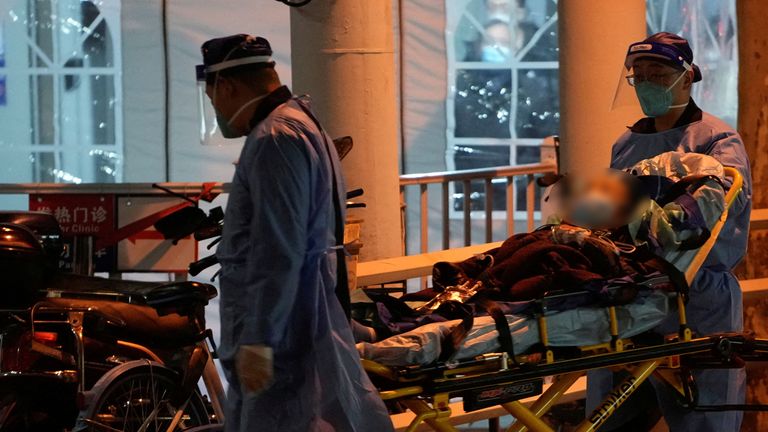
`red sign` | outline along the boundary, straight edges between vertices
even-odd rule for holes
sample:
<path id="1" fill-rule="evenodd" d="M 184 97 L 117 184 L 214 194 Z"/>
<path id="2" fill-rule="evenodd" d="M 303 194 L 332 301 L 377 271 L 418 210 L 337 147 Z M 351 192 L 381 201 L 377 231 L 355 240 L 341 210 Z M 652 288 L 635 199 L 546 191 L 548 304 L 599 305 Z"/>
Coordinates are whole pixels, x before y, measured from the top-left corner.
<path id="1" fill-rule="evenodd" d="M 116 214 L 115 199 L 113 195 L 91 194 L 41 194 L 29 196 L 29 210 L 45 212 L 53 215 L 61 226 L 64 236 L 65 249 L 60 265 L 63 270 L 71 269 L 73 256 L 69 252 L 72 246 L 72 241 L 75 236 L 92 236 L 96 238 L 113 235 L 116 230 Z M 108 272 L 115 270 L 115 246 L 105 247 L 94 251 L 94 259 L 95 271 Z"/>
<path id="2" fill-rule="evenodd" d="M 115 231 L 115 206 L 114 196 L 110 195 L 86 194 L 49 194 L 44 195 L 30 195 L 29 210 L 45 212 L 53 215 L 59 223 L 65 236 L 91 236 L 98 237 L 108 235 Z"/>

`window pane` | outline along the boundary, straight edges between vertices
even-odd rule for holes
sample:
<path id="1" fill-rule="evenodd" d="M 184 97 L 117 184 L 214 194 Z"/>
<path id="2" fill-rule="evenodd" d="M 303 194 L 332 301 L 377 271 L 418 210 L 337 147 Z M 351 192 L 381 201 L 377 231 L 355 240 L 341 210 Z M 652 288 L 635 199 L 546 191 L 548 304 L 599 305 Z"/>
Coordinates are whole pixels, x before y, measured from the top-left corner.
<path id="1" fill-rule="evenodd" d="M 509 124 L 511 103 L 511 78 L 510 71 L 506 69 L 499 70 L 457 70 L 455 101 L 455 137 L 510 138 Z"/>
<path id="2" fill-rule="evenodd" d="M 34 153 L 30 155 L 30 160 L 32 163 L 32 174 L 35 182 L 56 182 L 58 177 L 64 176 L 56 169 L 55 154 L 52 152 L 41 152 L 39 153 Z"/>
<path id="3" fill-rule="evenodd" d="M 7 106 L 6 88 L 7 84 L 7 79 L 6 75 L 0 74 L 0 106 Z"/>
<path id="4" fill-rule="evenodd" d="M 458 145 L 454 147 L 454 153 L 455 169 L 460 170 L 473 169 L 509 165 L 510 161 L 510 147 L 499 145 Z"/>
<path id="5" fill-rule="evenodd" d="M 31 136 L 31 143 L 39 145 L 49 145 L 54 144 L 56 140 L 55 133 L 55 117 L 54 82 L 52 75 L 33 75 L 29 77 L 30 95 L 32 110 L 30 130 Z"/>
<path id="6" fill-rule="evenodd" d="M 460 145 L 454 147 L 454 153 L 455 169 L 462 170 L 510 165 L 510 147 L 494 145 Z M 471 210 L 485 210 L 485 182 L 473 182 L 471 186 Z M 506 209 L 505 181 L 493 182 L 493 210 L 502 210 Z M 463 200 L 464 188 L 462 182 L 456 182 L 455 187 L 455 193 L 453 197 L 453 208 L 458 211 L 463 210 L 464 205 Z"/>
<path id="7" fill-rule="evenodd" d="M 702 72 L 702 81 L 693 86 L 692 96 L 701 108 L 721 118 L 735 127 L 738 108 L 738 61 L 737 28 L 735 12 L 735 2 L 731 0 L 714 2 L 691 0 L 647 0 L 648 34 L 664 31 L 669 31 L 688 39 L 694 54 L 694 63 L 698 65 Z"/>
<path id="8" fill-rule="evenodd" d="M 518 165 L 525 164 L 530 164 L 539 163 L 541 160 L 541 146 L 521 145 L 517 145 L 515 150 L 516 156 L 516 162 Z"/>
<path id="9" fill-rule="evenodd" d="M 117 153 L 112 151 L 100 149 L 90 150 L 88 155 L 93 166 L 94 172 L 93 182 L 100 183 L 115 183 L 120 177 L 119 169 L 122 167 L 122 157 Z"/>
<path id="10" fill-rule="evenodd" d="M 13 66 L 6 83 L 3 79 L 6 72 L 0 69 L 0 85 L 7 93 L 0 94 L 0 105 L 7 103 L 13 107 L 8 116 L 0 117 L 0 152 L 15 157 L 6 161 L 15 168 L 4 170 L 3 176 L 14 174 L 17 178 L 6 178 L 11 182 L 31 181 L 82 182 L 114 182 L 120 180 L 123 149 L 120 125 L 120 71 L 114 68 L 114 60 L 118 59 L 120 19 L 119 2 L 109 4 L 87 0 L 15 0 L 16 7 L 8 12 L 10 19 L 3 19 L 2 36 L 13 35 L 1 41 L 8 57 L 7 67 Z"/>
<path id="11" fill-rule="evenodd" d="M 531 40 L 531 46 L 525 55 L 523 56 L 522 61 L 528 62 L 559 61 L 558 27 L 556 20 L 552 20 L 546 23 L 541 28 L 530 22 L 521 24 L 523 31 L 527 33 L 526 40 Z M 533 39 L 541 29 L 537 39 Z M 548 20 L 552 17 L 547 17 Z"/>
<path id="12" fill-rule="evenodd" d="M 511 61 L 516 53 L 527 44 L 533 34 L 530 30 L 534 24 L 528 21 L 527 10 L 516 0 L 472 0 L 466 7 L 454 32 L 455 41 L 456 59 L 462 61 L 480 61 L 490 63 L 503 63 Z"/>
<path id="13" fill-rule="evenodd" d="M 5 57 L 5 30 L 4 25 L 2 21 L 0 21 L 0 68 L 4 68 L 6 66 Z"/>
<path id="14" fill-rule="evenodd" d="M 62 77 L 61 110 L 61 135 L 63 144 L 78 145 L 111 145 L 115 143 L 115 111 L 114 78 L 109 75 L 97 75 L 73 74 Z"/>
<path id="15" fill-rule="evenodd" d="M 474 14 L 468 12 L 460 19 L 454 34 L 455 58 L 459 61 L 481 61 L 480 51 L 482 37 L 482 21 L 478 19 Z"/>
<path id="16" fill-rule="evenodd" d="M 115 107 L 116 103 L 115 94 L 114 77 L 107 75 L 95 75 L 90 77 L 91 104 L 93 124 L 92 126 L 93 134 L 93 143 L 99 145 L 107 144 L 110 145 L 115 143 Z"/>
<path id="17" fill-rule="evenodd" d="M 107 21 L 101 18 L 99 8 L 90 1 L 85 1 L 81 3 L 83 25 L 88 28 L 88 35 L 82 43 L 82 49 L 87 65 L 94 67 L 113 67 L 113 55 L 112 40 Z"/>
<path id="18" fill-rule="evenodd" d="M 2 155 L 4 159 L 13 161 L 13 163 L 0 164 L 0 183 L 28 183 L 48 181 L 53 181 L 52 173 L 49 171 L 55 166 L 54 159 L 54 153 L 50 152 L 32 152 L 7 148 L 2 148 Z"/>
<path id="19" fill-rule="evenodd" d="M 540 138 L 557 134 L 559 129 L 559 71 L 555 69 L 524 69 L 518 71 L 518 94 L 516 118 L 515 126 L 518 138 Z"/>
<path id="20" fill-rule="evenodd" d="M 30 67 L 46 67 L 48 63 L 54 61 L 54 29 L 56 24 L 53 19 L 57 14 L 51 1 L 40 0 L 28 2 L 27 18 L 26 22 L 29 39 L 34 45 L 29 47 L 29 53 Z"/>

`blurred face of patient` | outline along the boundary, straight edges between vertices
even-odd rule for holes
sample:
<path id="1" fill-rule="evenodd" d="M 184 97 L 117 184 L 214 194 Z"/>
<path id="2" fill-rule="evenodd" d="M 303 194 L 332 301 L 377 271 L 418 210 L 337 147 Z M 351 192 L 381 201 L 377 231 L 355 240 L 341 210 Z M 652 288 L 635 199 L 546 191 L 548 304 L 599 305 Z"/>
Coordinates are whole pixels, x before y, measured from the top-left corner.
<path id="1" fill-rule="evenodd" d="M 565 221 L 574 225 L 595 230 L 606 230 L 620 227 L 629 223 L 636 203 L 632 191 L 627 173 L 604 171 L 596 174 L 578 174 L 570 176 L 564 197 L 564 217 Z"/>

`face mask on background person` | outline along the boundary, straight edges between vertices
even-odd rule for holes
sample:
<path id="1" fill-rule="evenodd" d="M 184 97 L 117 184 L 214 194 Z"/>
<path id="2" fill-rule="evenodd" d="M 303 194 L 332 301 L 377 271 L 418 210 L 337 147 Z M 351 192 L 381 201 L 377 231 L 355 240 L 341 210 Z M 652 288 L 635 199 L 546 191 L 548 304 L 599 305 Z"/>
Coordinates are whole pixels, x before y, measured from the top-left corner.
<path id="1" fill-rule="evenodd" d="M 487 45 L 482 47 L 482 51 L 481 56 L 483 62 L 494 63 L 503 63 L 507 61 L 510 57 L 511 52 L 509 48 L 504 46 L 498 45 Z"/>
<path id="2" fill-rule="evenodd" d="M 645 115 L 652 117 L 657 117 L 665 115 L 672 108 L 676 108 L 685 107 L 688 103 L 676 105 L 672 105 L 672 94 L 671 89 L 675 87 L 682 79 L 686 72 L 682 72 L 672 84 L 668 87 L 648 81 L 644 81 L 636 84 L 635 89 L 638 100 Z"/>

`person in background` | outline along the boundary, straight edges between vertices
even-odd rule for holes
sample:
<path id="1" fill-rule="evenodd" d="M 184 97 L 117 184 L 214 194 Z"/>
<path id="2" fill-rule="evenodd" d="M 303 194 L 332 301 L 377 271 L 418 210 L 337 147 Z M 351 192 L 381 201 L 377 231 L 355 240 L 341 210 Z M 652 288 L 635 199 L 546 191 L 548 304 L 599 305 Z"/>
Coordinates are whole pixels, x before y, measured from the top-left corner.
<path id="1" fill-rule="evenodd" d="M 344 216 L 344 188 L 338 156 L 331 141 L 318 122 L 305 99 L 294 97 L 289 89 L 280 83 L 268 40 L 241 34 L 206 41 L 202 46 L 203 65 L 198 68 L 205 80 L 207 94 L 217 113 L 217 122 L 225 138 L 246 137 L 235 171 L 226 211 L 223 237 L 216 254 L 221 263 L 221 335 L 220 358 L 229 383 L 225 430 L 229 431 L 387 431 L 393 429 L 386 408 L 362 368 L 344 309 L 335 293 L 340 272 L 344 272 L 342 244 Z M 343 284 L 339 291 L 348 292 Z"/>
<path id="2" fill-rule="evenodd" d="M 710 255 L 692 284 L 687 309 L 689 326 L 696 335 L 707 335 L 724 332 L 739 332 L 743 331 L 742 292 L 733 270 L 745 255 L 749 228 L 752 183 L 749 162 L 745 147 L 738 133 L 721 120 L 701 110 L 691 97 L 692 85 L 703 78 L 700 69 L 693 62 L 693 53 L 686 39 L 663 31 L 631 45 L 624 64 L 628 71 L 627 81 L 634 89 L 645 116 L 628 129 L 612 147 L 611 168 L 628 169 L 639 161 L 670 151 L 703 153 L 712 156 L 725 166 L 737 168 L 744 178 L 744 190 L 729 212 L 728 219 Z M 671 431 L 721 432 L 739 430 L 742 418 L 741 411 L 697 412 L 680 408 L 666 384 L 654 382 L 659 405 Z M 717 370 L 697 370 L 693 372 L 699 393 L 699 405 L 743 404 L 745 396 L 745 373 L 743 369 L 721 369 Z M 589 375 L 587 408 L 595 407 L 612 385 L 612 374 L 600 371 Z M 679 326 L 676 313 L 657 330 L 664 334 L 676 334 Z M 621 426 L 614 424 L 608 430 Z"/>
<path id="3" fill-rule="evenodd" d="M 481 58 L 483 62 L 492 63 L 504 63 L 510 61 L 513 55 L 521 48 L 523 40 L 523 34 L 517 27 L 511 28 L 509 21 L 496 18 L 490 21 L 485 25 L 481 51 Z"/>

